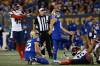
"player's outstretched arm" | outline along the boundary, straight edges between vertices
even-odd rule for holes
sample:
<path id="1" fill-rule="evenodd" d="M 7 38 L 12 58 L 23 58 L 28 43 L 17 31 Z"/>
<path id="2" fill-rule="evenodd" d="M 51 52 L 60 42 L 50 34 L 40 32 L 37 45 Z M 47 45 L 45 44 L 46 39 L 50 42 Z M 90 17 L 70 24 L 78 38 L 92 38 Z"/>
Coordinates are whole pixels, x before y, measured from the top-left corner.
<path id="1" fill-rule="evenodd" d="M 61 27 L 62 30 L 67 33 L 71 35 L 74 35 L 74 32 L 66 30 L 65 28 Z"/>
<path id="2" fill-rule="evenodd" d="M 58 64 L 63 65 L 67 65 L 71 64 L 71 60 L 69 59 L 64 59 L 66 60 L 62 60 L 58 62 Z"/>

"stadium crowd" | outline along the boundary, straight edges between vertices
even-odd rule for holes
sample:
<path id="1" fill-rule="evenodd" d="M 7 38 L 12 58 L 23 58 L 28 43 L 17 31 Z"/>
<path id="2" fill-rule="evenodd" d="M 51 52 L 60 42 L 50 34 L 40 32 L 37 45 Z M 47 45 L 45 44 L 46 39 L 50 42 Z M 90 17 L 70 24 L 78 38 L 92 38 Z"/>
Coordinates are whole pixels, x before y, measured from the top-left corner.
<path id="1" fill-rule="evenodd" d="M 47 0 L 49 1 L 45 0 L 2 0 L 4 1 L 0 1 L 0 13 L 1 11 L 5 12 L 9 12 L 9 11 L 14 4 L 19 3 L 21 4 L 24 10 L 30 9 L 35 13 L 40 7 L 44 7 L 48 9 L 50 11 L 52 11 L 53 7 L 51 6 L 55 5 L 55 1 L 59 3 L 61 7 L 61 10 L 68 15 L 74 14 L 72 15 L 77 14 L 84 14 L 88 13 L 91 14 L 91 13 L 95 14 L 99 14 L 100 12 L 100 8 L 99 10 L 100 6 L 100 2 L 99 4 L 98 0 Z"/>
<path id="2" fill-rule="evenodd" d="M 48 42 L 47 38 L 43 38 L 46 37 L 50 37 L 48 38 L 50 41 L 50 45 L 46 46 L 49 56 L 49 58 L 53 58 L 54 62 L 58 62 L 57 58 L 57 54 L 58 48 L 60 49 L 64 49 L 64 54 L 66 55 L 68 50 L 69 52 L 71 48 L 71 47 L 76 46 L 81 48 L 82 51 L 84 48 L 88 49 L 88 52 L 91 53 L 93 52 L 93 49 L 97 39 L 100 39 L 100 16 L 98 18 L 98 15 L 100 15 L 100 3 L 99 0 L 0 0 L 0 17 L 3 19 L 0 19 L 0 47 L 2 47 L 2 32 L 10 31 L 8 32 L 11 34 L 9 34 L 7 42 L 8 42 L 7 47 L 9 50 L 14 49 L 15 51 L 15 45 L 12 43 L 16 43 L 16 49 L 18 52 L 20 56 L 20 59 L 23 60 L 24 56 L 24 55 L 25 46 L 24 46 L 31 37 L 36 37 L 33 35 L 31 31 L 33 31 L 33 34 L 35 33 L 34 32 L 36 27 L 36 34 L 39 34 L 39 39 L 42 34 L 42 39 L 39 40 L 44 42 L 41 42 L 47 45 Z M 41 32 L 41 25 L 46 24 L 47 26 L 47 24 L 46 22 L 45 24 L 46 19 L 47 18 L 42 16 L 46 15 L 51 17 L 47 19 L 49 20 L 48 25 L 50 29 L 50 30 L 48 29 L 44 31 L 43 29 Z M 32 41 L 37 42 L 39 42 L 38 37 L 37 39 L 33 39 Z M 80 18 L 76 17 L 72 17 L 76 15 L 80 15 L 78 16 L 80 17 L 81 14 L 81 20 Z M 16 26 L 15 26 L 13 18 L 15 18 Z M 44 45 L 40 45 L 41 48 L 46 47 L 44 46 Z M 32 59 L 34 60 L 41 63 L 42 61 L 37 61 L 36 59 Z M 41 55 L 40 51 L 36 51 L 37 52 Z M 71 18 L 67 18 L 68 16 L 72 16 Z M 26 49 L 29 50 L 29 46 L 28 49 L 26 44 Z M 46 57 L 44 53 L 41 53 L 45 56 L 42 57 Z M 82 16 L 87 15 L 89 16 L 82 17 Z M 40 23 L 43 22 L 44 19 L 44 22 L 43 24 Z M 14 40 L 11 38 L 14 37 Z M 37 44 L 36 42 L 36 46 L 38 47 Z M 36 23 L 36 19 L 37 17 L 37 21 Z M 52 49 L 49 51 L 48 49 Z M 36 58 L 38 59 L 40 60 L 40 58 Z M 52 50 L 53 50 L 52 53 L 51 50 Z M 59 43 L 59 48 L 58 46 Z M 62 64 L 61 61 L 60 63 Z M 38 28 L 37 26 L 38 24 Z M 45 29 L 43 25 L 43 27 Z M 13 32 L 13 36 L 12 34 Z M 31 32 L 31 36 L 30 35 Z M 37 49 L 39 50 L 39 48 Z M 23 54 L 21 53 L 23 52 Z M 50 52 L 51 52 L 50 54 L 49 53 Z M 28 59 L 30 59 L 29 57 Z M 68 64 L 70 64 L 69 62 Z M 44 33 L 45 32 L 47 33 Z M 44 39 L 46 40 L 43 40 Z M 14 41 L 15 40 L 17 41 Z"/>

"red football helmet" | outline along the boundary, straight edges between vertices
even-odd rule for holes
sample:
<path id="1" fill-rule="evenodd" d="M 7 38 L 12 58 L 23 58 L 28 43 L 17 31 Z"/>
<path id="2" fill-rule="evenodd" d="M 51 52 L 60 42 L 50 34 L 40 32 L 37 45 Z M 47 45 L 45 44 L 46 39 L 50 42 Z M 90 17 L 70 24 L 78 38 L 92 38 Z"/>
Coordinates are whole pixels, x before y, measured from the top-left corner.
<path id="1" fill-rule="evenodd" d="M 75 46 L 74 46 L 71 51 L 73 56 L 75 56 L 80 49 L 79 47 Z"/>

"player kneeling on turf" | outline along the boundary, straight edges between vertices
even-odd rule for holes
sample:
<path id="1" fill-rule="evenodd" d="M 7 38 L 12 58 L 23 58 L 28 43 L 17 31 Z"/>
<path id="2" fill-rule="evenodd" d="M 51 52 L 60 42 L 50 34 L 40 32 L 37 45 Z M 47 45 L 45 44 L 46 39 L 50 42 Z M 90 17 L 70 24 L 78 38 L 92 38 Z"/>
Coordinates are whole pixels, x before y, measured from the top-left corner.
<path id="1" fill-rule="evenodd" d="M 39 39 L 34 29 L 32 32 L 31 30 L 30 36 L 31 34 L 31 39 L 28 40 L 27 43 L 25 50 L 25 56 L 24 56 L 26 61 L 28 61 L 28 64 L 32 64 L 32 62 L 37 62 L 43 64 L 49 64 L 48 60 L 44 58 L 42 58 L 41 51 L 39 45 Z"/>
<path id="2" fill-rule="evenodd" d="M 88 53 L 86 49 L 85 49 L 81 51 L 80 52 L 78 47 L 74 47 L 73 49 L 72 47 L 72 55 L 74 55 L 74 57 L 72 59 L 68 58 L 62 60 L 58 62 L 60 65 L 64 65 L 73 64 L 92 64 L 93 63 L 93 59 L 91 55 Z"/>

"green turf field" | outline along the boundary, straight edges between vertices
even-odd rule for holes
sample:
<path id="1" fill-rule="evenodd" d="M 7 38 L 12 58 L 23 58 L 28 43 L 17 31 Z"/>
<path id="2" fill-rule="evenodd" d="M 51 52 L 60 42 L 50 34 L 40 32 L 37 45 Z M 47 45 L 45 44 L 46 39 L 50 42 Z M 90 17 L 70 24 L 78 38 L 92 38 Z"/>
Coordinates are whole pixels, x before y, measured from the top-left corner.
<path id="1" fill-rule="evenodd" d="M 32 65 L 26 65 L 28 64 L 24 61 L 20 61 L 19 58 L 18 53 L 15 51 L 10 52 L 12 51 L 0 51 L 0 66 L 30 66 Z M 50 59 L 49 58 L 50 64 L 51 65 L 44 65 L 47 66 L 59 66 L 61 65 L 53 64 L 53 61 Z M 43 66 L 45 66 L 37 63 L 35 64 L 31 66 Z M 58 56 L 60 57 L 58 58 L 61 58 L 62 52 L 63 51 L 60 51 Z M 66 65 L 69 66 L 84 66 L 82 65 Z M 93 66 L 100 66 L 99 64 L 94 64 Z M 71 56 L 70 53 L 70 52 L 68 52 L 69 54 L 67 55 Z M 92 65 L 83 65 L 86 66 L 90 66 Z M 47 56 L 47 58 L 48 58 L 48 57 Z"/>

